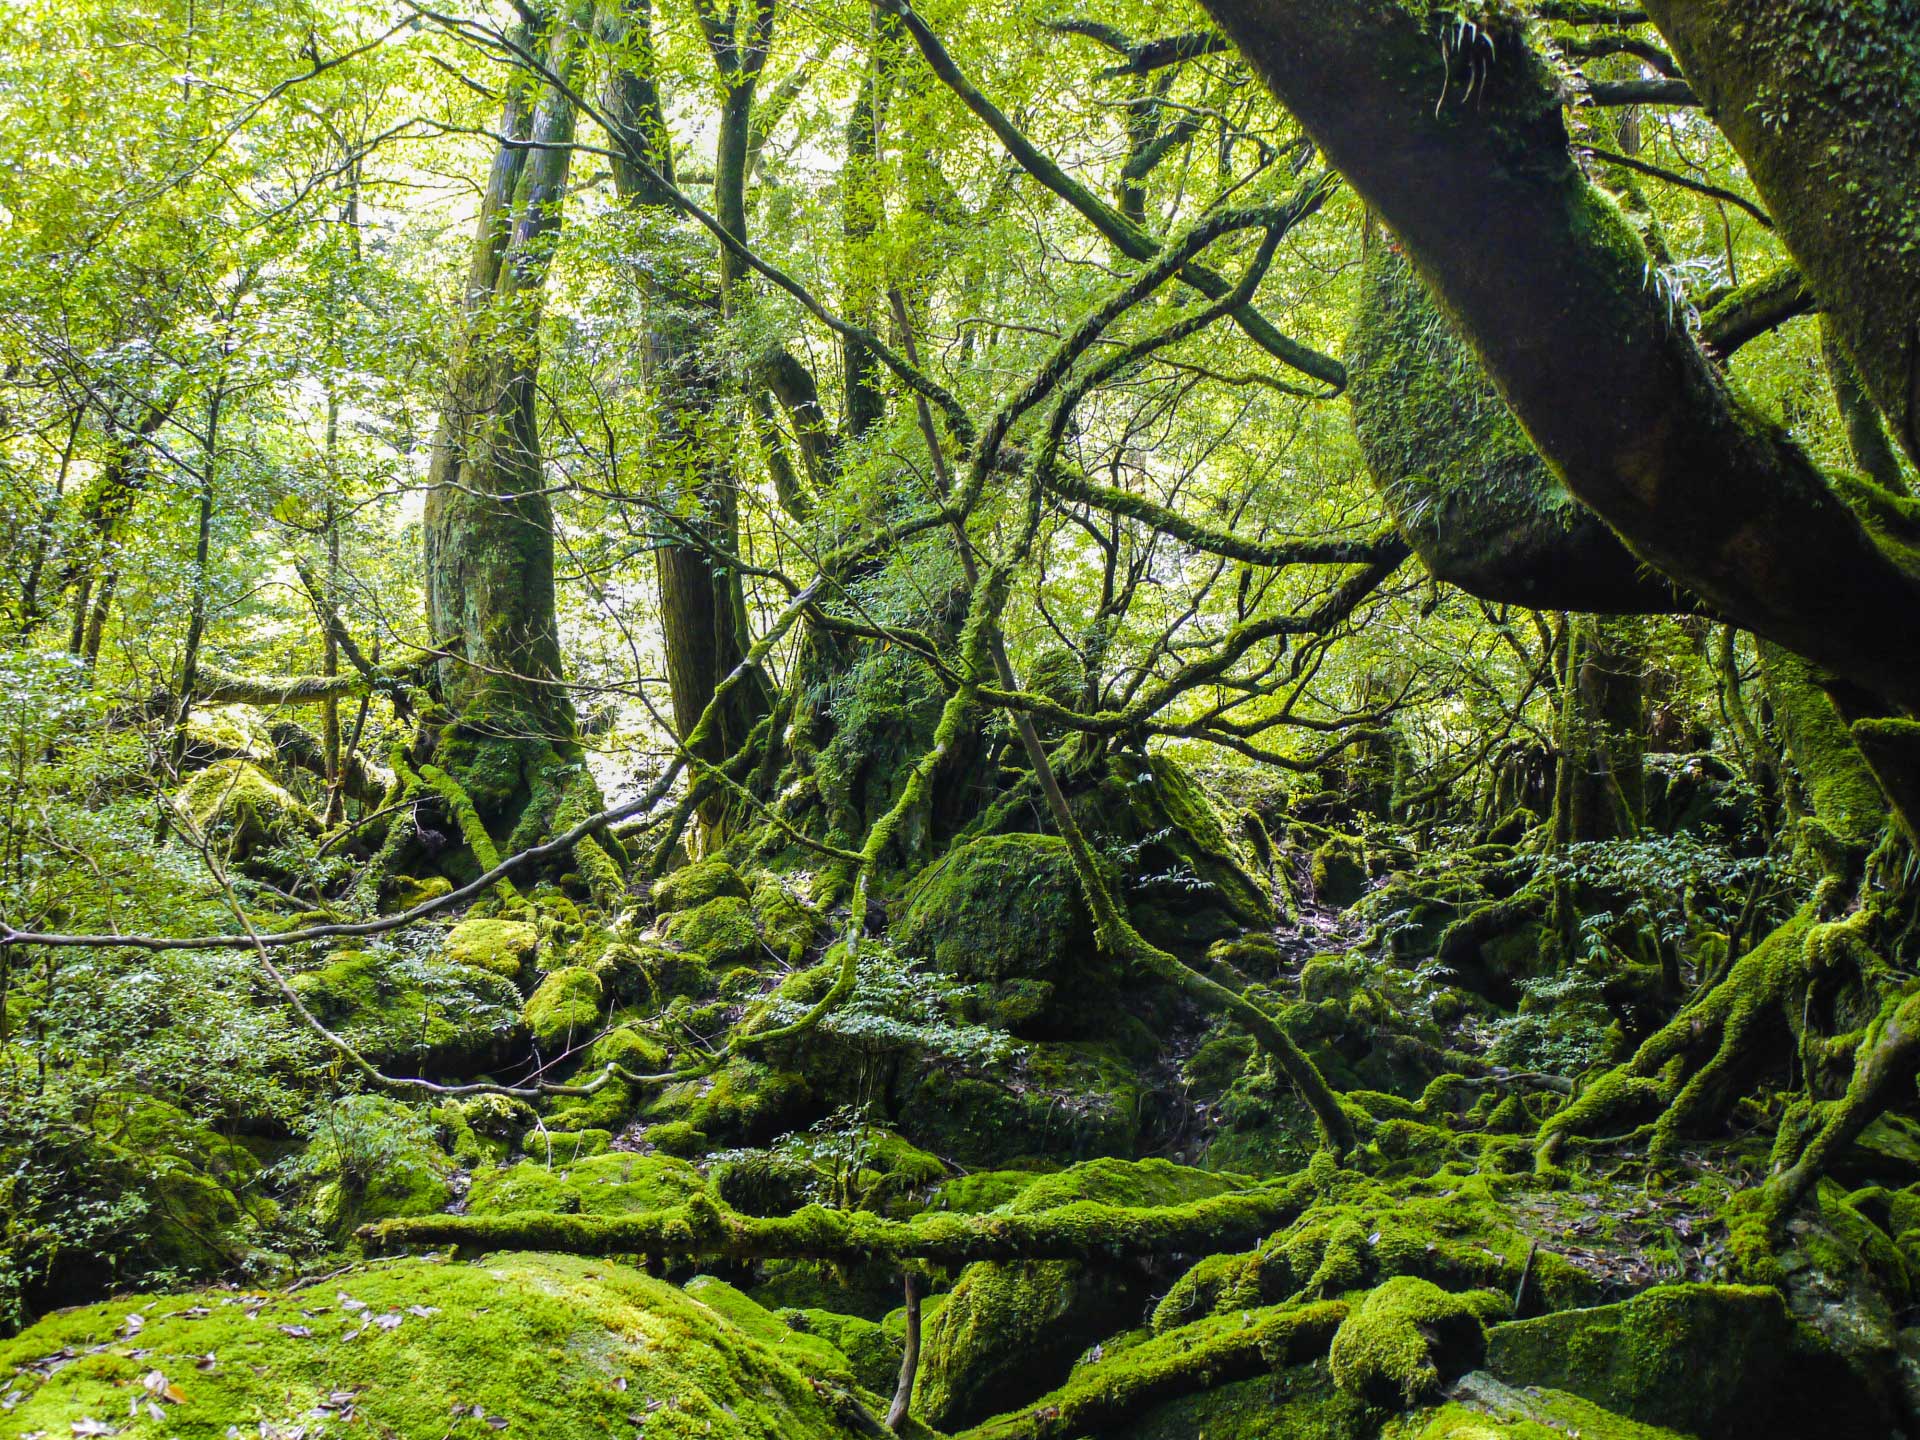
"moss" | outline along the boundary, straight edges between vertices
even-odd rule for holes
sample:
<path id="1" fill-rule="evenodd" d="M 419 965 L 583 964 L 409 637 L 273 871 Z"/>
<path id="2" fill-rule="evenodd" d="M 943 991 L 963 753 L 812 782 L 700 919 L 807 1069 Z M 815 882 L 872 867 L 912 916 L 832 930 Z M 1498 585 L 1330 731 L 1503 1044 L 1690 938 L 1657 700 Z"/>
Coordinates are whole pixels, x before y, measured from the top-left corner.
<path id="1" fill-rule="evenodd" d="M 1324 1361 L 1280 1367 L 1272 1374 L 1214 1385 L 1157 1404 L 1147 1403 L 1102 1434 L 1117 1440 L 1234 1440 L 1375 1440 L 1377 1420 L 1362 1403 L 1334 1386 Z"/>
<path id="2" fill-rule="evenodd" d="M 790 965 L 800 965 L 826 931 L 826 922 L 822 916 L 788 889 L 777 875 L 763 873 L 754 877 L 750 896 L 765 943 Z"/>
<path id="3" fill-rule="evenodd" d="M 585 1042 L 598 1030 L 603 993 L 600 980 L 593 972 L 582 967 L 564 967 L 549 974 L 525 1003 L 523 1017 L 529 1031 L 542 1049 L 550 1052 Z"/>
<path id="4" fill-rule="evenodd" d="M 635 1003 L 649 1002 L 660 1007 L 678 995 L 701 999 L 713 992 L 713 980 L 706 959 L 701 955 L 660 945 L 624 942 L 609 945 L 592 964 L 608 994 L 620 1002 Z"/>
<path id="5" fill-rule="evenodd" d="M 916 1392 L 916 1412 L 939 1430 L 966 1425 L 1039 1394 L 1063 1378 L 1075 1355 L 1115 1328 L 1114 1317 L 1136 1308 L 1143 1298 L 1138 1278 L 1065 1260 L 1023 1264 L 976 1263 L 963 1272 L 939 1315 L 925 1325 L 921 1381 Z M 1032 1181 L 1007 1206 L 1009 1214 L 1041 1214 L 1088 1199 L 1129 1207 L 1172 1205 L 1225 1193 L 1245 1183 L 1161 1160 L 1131 1161 L 1098 1160 Z"/>
<path id="6" fill-rule="evenodd" d="M 1021 1008 L 1036 1020 L 1051 1014 L 1057 989 L 1087 974 L 1092 954 L 1092 924 L 1063 841 L 1053 837 L 1020 834 L 993 836 L 962 844 L 921 872 L 903 891 L 911 899 L 904 917 L 895 927 L 894 940 L 906 953 L 927 957 L 946 975 L 991 987 L 1026 986 L 1031 1003 Z"/>
<path id="7" fill-rule="evenodd" d="M 1012 1200 L 1039 1177 L 1038 1172 L 1011 1170 L 989 1170 L 956 1177 L 941 1184 L 930 1199 L 927 1209 L 964 1213 L 982 1213 L 999 1208 Z"/>
<path id="8" fill-rule="evenodd" d="M 1356 838 L 1336 835 L 1327 839 L 1312 853 L 1310 865 L 1310 884 L 1314 895 L 1322 904 L 1343 909 L 1357 901 L 1364 892 L 1369 877 L 1364 845 Z"/>
<path id="9" fill-rule="evenodd" d="M 308 1170 L 324 1178 L 311 1199 L 313 1218 L 327 1232 L 339 1238 L 360 1223 L 388 1218 L 429 1215 L 444 1209 L 451 1199 L 452 1158 L 435 1143 L 433 1128 L 420 1111 L 383 1096 L 355 1094 L 335 1103 L 303 1159 Z"/>
<path id="10" fill-rule="evenodd" d="M 682 910 L 694 909 L 722 897 L 748 899 L 748 890 L 739 872 L 733 865 L 718 857 L 692 862 L 654 882 L 650 895 L 656 912 L 663 915 Z"/>
<path id="11" fill-rule="evenodd" d="M 1438 1392 L 1445 1382 L 1475 1366 L 1485 1353 L 1485 1334 L 1481 1319 L 1469 1302 L 1415 1276 L 1398 1276 L 1371 1290 L 1343 1321 L 1331 1344 L 1329 1361 L 1335 1381 L 1343 1389 L 1381 1409 L 1403 1409 Z"/>
<path id="12" fill-rule="evenodd" d="M 557 1166 L 570 1167 L 584 1160 L 608 1154 L 612 1148 L 613 1134 L 605 1129 L 556 1130 L 543 1126 L 528 1134 L 523 1148 L 530 1161 L 549 1168 Z"/>
<path id="13" fill-rule="evenodd" d="M 793 1072 L 779 1070 L 755 1060 L 735 1056 L 712 1075 L 666 1087 L 647 1108 L 648 1118 L 657 1121 L 683 1121 L 712 1137 L 717 1144 L 761 1144 L 801 1122 L 811 1091 L 804 1077 Z"/>
<path id="14" fill-rule="evenodd" d="M 703 957 L 714 968 L 757 962 L 763 955 L 754 911 L 749 901 L 737 896 L 720 896 L 693 908 L 675 912 L 666 921 L 665 936 L 673 944 Z"/>
<path id="15" fill-rule="evenodd" d="M 968 1440 L 1063 1440 L 1091 1433 L 1109 1435 L 1142 1418 L 1154 1404 L 1309 1362 L 1323 1352 L 1348 1308 L 1339 1302 L 1275 1306 L 1227 1317 L 1211 1317 L 1079 1367 L 1065 1386 L 1037 1398 L 1035 1402 L 965 1432 Z M 1337 1405 L 1329 1408 L 1336 1419 L 1351 1412 Z"/>
<path id="16" fill-rule="evenodd" d="M 1488 1336 L 1488 1369 L 1507 1383 L 1563 1389 L 1634 1420 L 1669 1426 L 1712 1440 L 1761 1433 L 1852 1433 L 1838 1391 L 1846 1385 L 1836 1362 L 1802 1337 L 1777 1291 L 1768 1288 L 1689 1284 L 1657 1287 L 1620 1304 L 1564 1312 L 1493 1327 Z"/>
<path id="17" fill-rule="evenodd" d="M 418 878 L 399 874 L 389 882 L 389 894 L 393 910 L 408 910 L 451 893 L 454 887 L 447 877 L 435 875 Z"/>
<path id="18" fill-rule="evenodd" d="M 471 966 L 513 979 L 519 979 L 528 974 L 540 947 L 540 935 L 536 925 L 523 921 L 477 917 L 464 920 L 448 933 L 444 948 L 447 958 L 457 963 Z"/>
<path id="19" fill-rule="evenodd" d="M 1005 1073 L 978 1075 L 944 1065 L 903 1067 L 895 1092 L 895 1113 L 901 1129 L 962 1166 L 992 1168 L 1044 1156 L 1052 1162 L 1134 1152 L 1142 1132 L 1142 1081 L 1136 1069 L 1103 1045 L 1035 1042 L 1027 1046 L 1011 1081 Z"/>
<path id="20" fill-rule="evenodd" d="M 468 1213 L 479 1215 L 545 1210 L 560 1214 L 611 1215 L 641 1213 L 677 1206 L 706 1191 L 700 1173 L 686 1161 L 666 1156 L 615 1152 L 588 1156 L 575 1162 L 548 1164 L 532 1159 L 509 1167 L 475 1172 L 469 1194 Z"/>
<path id="21" fill-rule="evenodd" d="M 1381 1440 L 1570 1440 L 1685 1440 L 1678 1432 L 1637 1422 L 1614 1414 L 1575 1396 L 1552 1390 L 1530 1390 L 1524 1393 L 1511 1391 L 1466 1403 L 1454 1403 L 1416 1413 L 1382 1431 Z"/>
<path id="22" fill-rule="evenodd" d="M 672 1156 L 691 1158 L 708 1149 L 708 1136 L 689 1123 L 682 1121 L 658 1124 L 647 1127 L 642 1136 L 644 1141 L 660 1152 Z"/>
<path id="23" fill-rule="evenodd" d="M 313 835 L 319 833 L 319 822 L 312 812 L 261 768 L 245 759 L 220 760 L 194 775 L 180 790 L 177 799 L 196 825 L 205 835 L 231 848 L 233 855 L 243 858 L 302 834 Z"/>
<path id="24" fill-rule="evenodd" d="M 686 1281 L 684 1293 L 716 1312 L 742 1333 L 759 1342 L 804 1373 L 844 1385 L 855 1383 L 854 1369 L 847 1357 L 828 1339 L 805 1328 L 792 1325 L 729 1284 L 714 1277 L 702 1275 Z"/>
<path id="25" fill-rule="evenodd" d="M 187 1440 L 215 1440 L 230 1433 L 312 1433 L 327 1420 L 369 1433 L 411 1437 L 502 1433 L 525 1440 L 632 1433 L 631 1414 L 648 1416 L 648 1435 L 744 1440 L 843 1440 L 851 1433 L 793 1359 L 672 1286 L 616 1263 L 503 1253 L 473 1265 L 414 1260 L 338 1275 L 322 1289 L 288 1296 L 226 1292 L 124 1300 L 58 1315 L 0 1345 L 0 1372 L 17 1375 L 9 1431 L 68 1434 L 84 1420 L 123 1424 L 130 1403 L 146 1399 L 142 1378 L 158 1369 L 183 1396 L 152 1429 Z M 47 1373 L 32 1364 L 62 1351 L 84 1355 Z M 126 1334 L 126 1316 L 137 1311 L 145 1321 L 137 1337 Z"/>
<path id="26" fill-rule="evenodd" d="M 412 960 L 385 952 L 335 952 L 321 968 L 292 977 L 290 985 L 315 1015 L 375 1064 L 406 1063 L 438 1072 L 469 1073 L 496 1064 L 512 1053 L 519 1038 L 520 994 L 506 978 L 471 967 Z"/>
<path id="27" fill-rule="evenodd" d="M 780 1310 L 777 1316 L 792 1329 L 819 1336 L 846 1358 L 856 1382 L 867 1390 L 889 1394 L 896 1383 L 904 1351 L 903 1338 L 890 1332 L 883 1324 L 867 1318 L 818 1308 Z"/>

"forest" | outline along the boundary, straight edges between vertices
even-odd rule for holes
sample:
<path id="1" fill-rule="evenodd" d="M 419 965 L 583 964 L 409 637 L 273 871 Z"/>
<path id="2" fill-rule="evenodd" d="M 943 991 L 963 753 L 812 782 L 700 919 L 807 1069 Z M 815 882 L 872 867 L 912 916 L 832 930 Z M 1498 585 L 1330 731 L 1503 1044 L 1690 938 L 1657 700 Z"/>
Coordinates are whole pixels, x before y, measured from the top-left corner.
<path id="1" fill-rule="evenodd" d="M 0 48 L 0 1435 L 28 1440 L 564 1440 L 1730 1440 L 1920 1434 L 1920 0 L 5 0 Z"/>

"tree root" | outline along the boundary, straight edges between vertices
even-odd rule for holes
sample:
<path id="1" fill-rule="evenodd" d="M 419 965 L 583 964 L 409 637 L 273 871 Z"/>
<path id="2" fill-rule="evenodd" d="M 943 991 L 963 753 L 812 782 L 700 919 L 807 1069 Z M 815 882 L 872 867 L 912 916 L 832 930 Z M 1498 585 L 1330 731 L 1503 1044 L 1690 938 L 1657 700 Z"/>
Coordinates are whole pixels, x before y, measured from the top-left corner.
<path id="1" fill-rule="evenodd" d="M 1139 1357 L 1126 1353 L 1082 1370 L 1067 1385 L 1016 1412 L 996 1417 L 962 1433 L 958 1440 L 1062 1440 L 1088 1434 L 1102 1434 L 1157 1405 L 1185 1395 L 1269 1373 L 1325 1355 L 1349 1307 L 1338 1300 L 1299 1305 L 1283 1304 L 1246 1312 L 1229 1323 L 1206 1327 L 1210 1333 L 1180 1349 L 1147 1343 L 1156 1353 Z"/>
<path id="2" fill-rule="evenodd" d="M 1030 1215 L 930 1213 L 902 1222 L 867 1212 L 808 1207 L 789 1217 L 751 1217 L 702 1196 L 681 1207 L 617 1216 L 524 1212 L 495 1216 L 443 1215 L 392 1219 L 364 1226 L 357 1233 L 371 1254 L 417 1244 L 452 1244 L 482 1250 L 523 1249 L 583 1255 L 641 1255 L 660 1258 L 747 1260 L 779 1258 L 858 1263 L 881 1257 L 959 1265 L 980 1260 L 1053 1260 L 1108 1261 L 1128 1255 L 1211 1252 L 1244 1248 L 1297 1217 L 1311 1198 L 1312 1190 L 1302 1179 L 1166 1207 L 1128 1207 L 1085 1201 Z"/>

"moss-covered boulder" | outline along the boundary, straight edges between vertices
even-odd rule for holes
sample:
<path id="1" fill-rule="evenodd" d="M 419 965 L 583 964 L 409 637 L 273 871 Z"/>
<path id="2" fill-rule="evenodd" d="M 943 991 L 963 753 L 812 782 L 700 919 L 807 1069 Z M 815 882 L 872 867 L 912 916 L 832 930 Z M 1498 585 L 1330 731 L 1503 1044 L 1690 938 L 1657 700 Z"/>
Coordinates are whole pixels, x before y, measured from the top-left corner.
<path id="1" fill-rule="evenodd" d="M 645 942 L 619 942 L 605 947 L 591 967 L 601 980 L 607 994 L 618 1002 L 659 1007 L 680 995 L 699 999 L 713 993 L 713 975 L 705 957 L 693 952 Z"/>
<path id="2" fill-rule="evenodd" d="M 525 1003 L 523 1017 L 528 1030 L 543 1051 L 550 1052 L 585 1043 L 599 1027 L 603 993 L 600 978 L 588 968 L 569 966 L 556 970 L 547 976 Z"/>
<path id="3" fill-rule="evenodd" d="M 730 966 L 756 963 L 764 957 L 756 916 L 751 903 L 741 896 L 722 895 L 693 908 L 678 911 L 667 918 L 664 932 L 667 940 L 673 945 L 703 957 L 714 971 L 724 970 Z"/>
<path id="4" fill-rule="evenodd" d="M 1449 1392 L 1455 1397 L 1444 1404 L 1415 1411 L 1380 1431 L 1380 1440 L 1688 1440 L 1680 1432 L 1631 1420 L 1573 1395 L 1549 1389 L 1530 1388 L 1523 1391 L 1505 1385 L 1484 1372 L 1472 1372 Z"/>
<path id="5" fill-rule="evenodd" d="M 1392 1278 L 1367 1294 L 1342 1323 L 1333 1340 L 1328 1360 L 1338 1386 L 1377 1408 L 1399 1410 L 1438 1393 L 1444 1383 L 1477 1365 L 1485 1352 L 1484 1326 L 1472 1302 L 1413 1275 Z"/>
<path id="6" fill-rule="evenodd" d="M 1115 755 L 1097 784 L 1073 797 L 1075 813 L 1092 840 L 1116 859 L 1131 918 L 1148 940 L 1183 953 L 1199 953 L 1215 940 L 1272 927 L 1276 918 L 1269 887 L 1256 873 L 1257 862 L 1244 844 L 1240 827 L 1222 814 L 1190 771 L 1169 753 Z"/>
<path id="7" fill-rule="evenodd" d="M 716 1312 L 736 1328 L 806 1374 L 846 1387 L 856 1381 L 853 1366 L 832 1341 L 802 1325 L 797 1326 L 763 1307 L 735 1287 L 715 1277 L 702 1274 L 685 1282 L 684 1293 Z"/>
<path id="8" fill-rule="evenodd" d="M 896 1385 L 905 1347 L 902 1337 L 891 1332 L 884 1324 L 865 1317 L 818 1308 L 781 1309 L 775 1313 L 780 1320 L 794 1330 L 819 1336 L 846 1357 L 856 1382 L 870 1391 L 886 1394 Z"/>
<path id="9" fill-rule="evenodd" d="M 292 977 L 291 986 L 315 1015 L 377 1065 L 397 1064 L 458 1075 L 483 1070 L 509 1059 L 524 1039 L 519 1025 L 520 995 L 511 981 L 497 974 L 436 959 L 422 959 L 383 950 L 335 952 L 322 967 Z"/>
<path id="10" fill-rule="evenodd" d="M 1136 1152 L 1148 1103 L 1140 1073 L 1110 1047 L 1089 1043 L 1033 1041 L 1024 1048 L 1008 1084 L 1007 1071 L 949 1065 L 901 1066 L 894 1086 L 894 1107 L 901 1129 L 939 1153 L 969 1167 L 990 1168 L 1044 1156 L 1053 1164 Z"/>
<path id="11" fill-rule="evenodd" d="M 1849 1436 L 1885 1435 L 1886 1425 L 1838 1359 L 1796 1325 L 1779 1293 L 1771 1288 L 1688 1284 L 1657 1287 L 1622 1303 L 1568 1311 L 1496 1326 L 1488 1332 L 1487 1367 L 1510 1385 L 1562 1389 L 1635 1420 L 1671 1427 L 1710 1440 L 1745 1440 L 1758 1434 Z"/>
<path id="12" fill-rule="evenodd" d="M 1020 1264 L 978 1263 L 966 1267 L 941 1311 L 925 1326 L 921 1375 L 915 1398 L 916 1412 L 937 1429 L 958 1429 L 1020 1405 L 1063 1381 L 1075 1357 L 1097 1339 L 1126 1327 L 1138 1313 L 1147 1282 L 1140 1272 L 1057 1261 Z M 1035 1180 L 1007 1204 L 1008 1213 L 1038 1213 L 1086 1199 L 1127 1206 L 1169 1205 L 1225 1193 L 1245 1183 L 1237 1179 L 1182 1167 L 1163 1160 L 1129 1161 L 1102 1159 Z"/>
<path id="13" fill-rule="evenodd" d="M 11 1434 L 145 1433 L 209 1440 L 231 1435 L 366 1434 L 417 1437 L 508 1435 L 509 1440 L 575 1440 L 582 1435 L 632 1435 L 641 1415 L 646 1434 L 737 1440 L 848 1440 L 853 1435 L 798 1353 L 746 1332 L 719 1308 L 632 1268 L 603 1260 L 506 1253 L 469 1265 L 414 1259 L 331 1277 L 324 1289 L 287 1296 L 220 1292 L 126 1299 L 50 1317 L 0 1346 L 0 1373 L 13 1377 L 4 1427 Z"/>
<path id="14" fill-rule="evenodd" d="M 301 835 L 318 835 L 320 821 L 304 804 L 260 767 L 245 759 L 234 758 L 218 761 L 195 774 L 180 790 L 177 798 L 197 827 L 210 838 L 230 848 L 241 859 Z"/>
<path id="15" fill-rule="evenodd" d="M 448 960 L 514 979 L 528 975 L 540 947 L 540 932 L 534 924 L 522 921 L 474 916 L 462 921 L 449 932 L 443 949 Z"/>
<path id="16" fill-rule="evenodd" d="M 744 881 L 733 865 L 721 859 L 711 858 L 694 862 L 663 877 L 654 884 L 650 893 L 656 912 L 662 914 L 697 908 L 719 898 L 747 899 L 748 891 Z"/>
<path id="17" fill-rule="evenodd" d="M 563 1163 L 533 1159 L 507 1167 L 475 1171 L 468 1197 L 469 1214 L 500 1214 L 521 1211 L 598 1215 L 636 1213 L 677 1207 L 706 1189 L 700 1173 L 686 1161 L 663 1155 L 610 1152 Z"/>
<path id="18" fill-rule="evenodd" d="M 802 963 L 811 949 L 826 936 L 826 919 L 784 883 L 778 875 L 762 873 L 753 878 L 750 897 L 765 944 L 792 966 Z"/>
<path id="19" fill-rule="evenodd" d="M 436 875 L 417 877 L 406 875 L 395 875 L 385 886 L 387 909 L 394 911 L 405 911 L 451 893 L 454 887 L 448 877 Z"/>

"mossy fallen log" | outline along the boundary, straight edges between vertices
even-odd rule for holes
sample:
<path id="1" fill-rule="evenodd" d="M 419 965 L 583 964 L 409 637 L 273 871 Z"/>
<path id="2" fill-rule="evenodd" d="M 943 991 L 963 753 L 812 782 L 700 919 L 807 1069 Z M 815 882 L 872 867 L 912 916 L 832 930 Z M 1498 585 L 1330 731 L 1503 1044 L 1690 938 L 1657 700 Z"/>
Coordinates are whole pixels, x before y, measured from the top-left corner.
<path id="1" fill-rule="evenodd" d="M 377 1222 L 357 1232 L 371 1253 L 414 1245 L 453 1245 L 476 1250 L 520 1249 L 586 1255 L 633 1255 L 741 1260 L 779 1258 L 855 1263 L 882 1257 L 960 1264 L 981 1260 L 1110 1260 L 1126 1256 L 1243 1248 L 1294 1219 L 1311 1199 L 1311 1189 L 1299 1180 L 1169 1206 L 1127 1207 L 1086 1200 L 1037 1214 L 926 1214 L 902 1222 L 869 1213 L 810 1206 L 786 1217 L 749 1217 L 706 1197 L 695 1197 L 683 1206 L 630 1215 L 602 1216 L 535 1212 L 488 1215 L 441 1215 Z"/>

